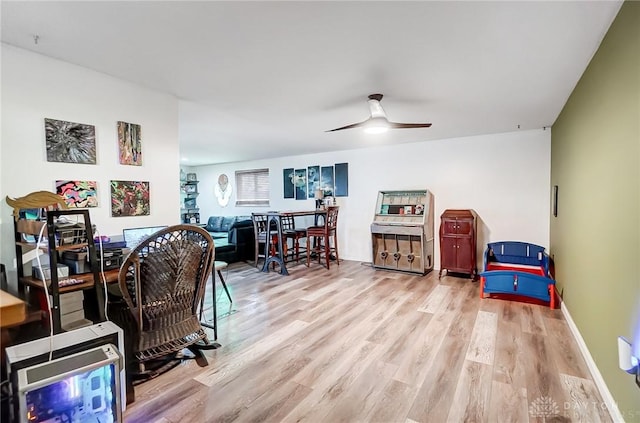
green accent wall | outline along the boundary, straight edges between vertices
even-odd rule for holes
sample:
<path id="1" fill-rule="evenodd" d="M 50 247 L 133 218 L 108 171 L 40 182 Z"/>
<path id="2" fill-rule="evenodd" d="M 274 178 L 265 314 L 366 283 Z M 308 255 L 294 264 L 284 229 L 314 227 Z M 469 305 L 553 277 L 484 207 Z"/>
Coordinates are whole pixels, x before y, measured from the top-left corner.
<path id="1" fill-rule="evenodd" d="M 636 386 L 633 376 L 627 374 L 618 367 L 617 336 L 632 338 L 634 326 L 640 315 L 640 2 L 626 1 L 623 5 L 596 53 L 552 128 L 551 155 L 551 186 L 558 185 L 557 217 L 550 217 L 550 253 L 555 259 L 557 287 L 570 314 L 580 332 L 622 415 L 627 422 L 640 422 L 640 387 Z"/>

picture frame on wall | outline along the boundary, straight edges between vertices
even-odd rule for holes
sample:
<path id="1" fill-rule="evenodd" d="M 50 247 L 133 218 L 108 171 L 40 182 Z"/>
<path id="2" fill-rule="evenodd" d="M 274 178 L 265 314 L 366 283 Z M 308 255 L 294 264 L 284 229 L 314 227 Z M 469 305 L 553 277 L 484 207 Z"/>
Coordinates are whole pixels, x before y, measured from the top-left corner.
<path id="1" fill-rule="evenodd" d="M 119 155 L 119 160 L 120 164 L 125 165 L 142 166 L 142 144 L 141 127 L 140 125 L 121 121 L 117 121 Z"/>
<path id="2" fill-rule="evenodd" d="M 45 130 L 46 152 L 47 161 L 52 162 L 74 163 L 87 164 L 96 164 L 96 143 L 95 126 L 91 125 L 47 118 L 45 118 Z"/>
<path id="3" fill-rule="evenodd" d="M 111 213 L 112 217 L 132 216 L 137 216 L 150 215 L 150 185 L 148 181 L 121 181 L 111 180 Z"/>
<path id="4" fill-rule="evenodd" d="M 294 168 L 287 168 L 283 170 L 283 198 L 288 199 L 295 199 L 295 188 L 294 183 L 295 173 Z"/>
<path id="5" fill-rule="evenodd" d="M 294 179 L 295 192 L 295 196 L 296 200 L 307 200 L 307 174 L 306 176 L 307 169 L 296 169 Z"/>
<path id="6" fill-rule="evenodd" d="M 56 188 L 56 193 L 64 198 L 65 204 L 70 208 L 87 208 L 98 207 L 97 182 L 93 181 L 65 180 L 58 180 L 55 182 Z"/>

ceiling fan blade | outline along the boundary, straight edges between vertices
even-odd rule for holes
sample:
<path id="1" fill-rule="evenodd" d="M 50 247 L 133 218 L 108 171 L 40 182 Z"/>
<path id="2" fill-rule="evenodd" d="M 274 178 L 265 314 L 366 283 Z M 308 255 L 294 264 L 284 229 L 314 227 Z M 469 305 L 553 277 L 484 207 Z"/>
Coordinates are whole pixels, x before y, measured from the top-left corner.
<path id="1" fill-rule="evenodd" d="M 364 126 L 369 120 L 369 119 L 366 120 L 361 122 L 348 125 L 330 130 L 324 131 L 326 132 L 330 132 L 348 129 Z"/>
<path id="2" fill-rule="evenodd" d="M 430 127 L 433 125 L 430 123 L 405 123 L 389 122 L 390 129 L 391 128 L 400 129 L 421 128 L 425 128 Z"/>

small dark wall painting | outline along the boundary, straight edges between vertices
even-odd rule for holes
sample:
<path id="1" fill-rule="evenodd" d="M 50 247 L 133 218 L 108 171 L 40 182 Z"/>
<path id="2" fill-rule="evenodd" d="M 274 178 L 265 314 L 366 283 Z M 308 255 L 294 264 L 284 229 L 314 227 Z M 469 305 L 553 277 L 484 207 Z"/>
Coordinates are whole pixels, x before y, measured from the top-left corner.
<path id="1" fill-rule="evenodd" d="M 283 193 L 285 199 L 291 199 L 295 198 L 295 192 L 294 181 L 295 175 L 294 168 L 283 169 Z"/>
<path id="2" fill-rule="evenodd" d="M 149 182 L 133 181 L 111 181 L 111 203 L 112 217 L 150 215 L 150 199 Z"/>
<path id="3" fill-rule="evenodd" d="M 330 196 L 334 196 L 334 170 L 333 166 L 322 166 L 321 169 L 321 174 L 320 185 L 325 197 Z"/>
<path id="4" fill-rule="evenodd" d="M 348 196 L 348 163 L 338 163 L 334 165 L 335 169 L 335 197 L 344 197 Z"/>
<path id="5" fill-rule="evenodd" d="M 306 169 L 296 169 L 294 177 L 295 195 L 296 200 L 307 200 L 307 184 Z"/>
<path id="6" fill-rule="evenodd" d="M 315 198 L 315 192 L 320 186 L 320 166 L 309 166 L 307 170 L 308 182 L 308 198 Z"/>
<path id="7" fill-rule="evenodd" d="M 553 216 L 556 217 L 558 216 L 558 185 L 554 185 L 553 190 L 553 200 L 552 198 L 553 207 L 552 205 L 553 211 Z"/>
<path id="8" fill-rule="evenodd" d="M 129 123 L 120 121 L 117 123 L 118 133 L 119 157 L 119 164 L 141 166 L 142 164 L 142 149 L 141 126 L 137 124 Z"/>
<path id="9" fill-rule="evenodd" d="M 95 126 L 84 124 L 45 118 L 45 133 L 47 161 L 52 162 L 76 163 L 89 164 L 96 164 L 96 149 Z"/>
<path id="10" fill-rule="evenodd" d="M 97 186 L 96 181 L 58 180 L 56 182 L 56 193 L 64 198 L 66 205 L 71 208 L 85 208 L 98 207 Z"/>

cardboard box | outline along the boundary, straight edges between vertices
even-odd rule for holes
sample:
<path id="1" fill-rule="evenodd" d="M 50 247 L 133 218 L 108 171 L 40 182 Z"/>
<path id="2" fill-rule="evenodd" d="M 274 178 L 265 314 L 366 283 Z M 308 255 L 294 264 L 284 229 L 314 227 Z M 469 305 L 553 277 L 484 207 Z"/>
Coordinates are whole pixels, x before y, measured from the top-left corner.
<path id="1" fill-rule="evenodd" d="M 84 296 L 83 291 L 76 291 L 74 292 L 59 294 L 60 310 L 61 315 L 73 312 L 84 309 Z M 50 295 L 50 301 L 53 305 L 53 299 Z"/>
<path id="2" fill-rule="evenodd" d="M 49 264 L 42 264 L 42 272 L 40 271 L 40 267 L 36 265 L 32 267 L 32 274 L 34 278 L 42 280 L 51 280 L 51 270 Z M 58 263 L 57 274 L 59 279 L 66 278 L 69 276 L 69 267 L 66 265 Z"/>

